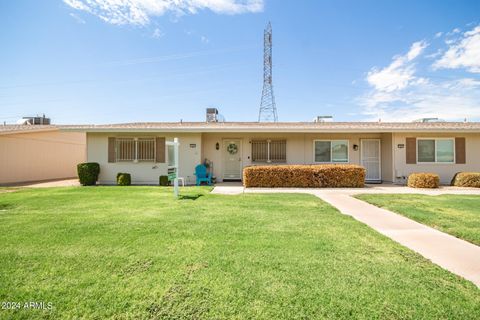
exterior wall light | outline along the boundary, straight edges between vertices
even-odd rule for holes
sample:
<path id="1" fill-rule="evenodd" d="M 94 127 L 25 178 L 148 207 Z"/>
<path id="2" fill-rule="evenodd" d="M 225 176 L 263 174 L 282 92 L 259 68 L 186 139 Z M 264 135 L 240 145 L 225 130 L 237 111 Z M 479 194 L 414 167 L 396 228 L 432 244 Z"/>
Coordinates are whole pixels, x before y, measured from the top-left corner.
<path id="1" fill-rule="evenodd" d="M 215 144 L 215 149 L 218 150 L 219 150 L 220 146 L 218 142 Z"/>
<path id="2" fill-rule="evenodd" d="M 354 151 L 358 151 L 359 147 L 356 143 L 355 145 L 354 143 L 353 148 Z"/>

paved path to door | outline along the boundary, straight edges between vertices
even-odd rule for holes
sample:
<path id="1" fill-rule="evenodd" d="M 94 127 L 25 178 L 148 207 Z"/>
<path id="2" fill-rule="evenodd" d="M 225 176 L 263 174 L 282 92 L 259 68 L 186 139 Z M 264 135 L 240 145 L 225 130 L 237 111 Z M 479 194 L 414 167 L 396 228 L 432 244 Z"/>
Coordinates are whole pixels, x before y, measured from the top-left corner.
<path id="1" fill-rule="evenodd" d="M 447 189 L 438 190 L 434 193 L 430 190 L 421 190 L 402 187 L 404 192 L 395 192 L 395 188 L 389 190 L 394 192 L 385 192 L 380 189 L 375 192 L 373 188 L 366 193 L 367 189 L 295 189 L 244 188 L 238 185 L 222 185 L 216 188 L 211 192 L 219 194 L 260 193 L 306 193 L 314 195 L 335 207 L 344 214 L 349 215 L 395 241 L 416 252 L 440 266 L 471 281 L 480 287 L 480 247 L 409 219 L 393 212 L 372 205 L 352 197 L 353 194 L 368 193 L 421 193 L 430 195 L 447 194 L 480 194 L 480 190 L 462 189 L 451 190 Z"/>
<path id="2" fill-rule="evenodd" d="M 414 221 L 403 216 L 367 203 L 357 199 L 347 194 L 324 193 L 317 195 L 323 200 L 335 207 L 343 213 L 351 216 L 390 238 L 399 243 L 415 251 L 440 266 L 471 281 L 480 287 L 480 247 L 437 230 Z"/>

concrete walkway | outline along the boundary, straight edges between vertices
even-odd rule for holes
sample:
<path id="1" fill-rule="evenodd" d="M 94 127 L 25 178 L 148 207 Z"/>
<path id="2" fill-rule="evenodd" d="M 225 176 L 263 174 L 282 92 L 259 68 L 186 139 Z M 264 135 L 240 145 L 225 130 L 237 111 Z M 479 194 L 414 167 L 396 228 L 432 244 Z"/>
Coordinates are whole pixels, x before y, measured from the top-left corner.
<path id="1" fill-rule="evenodd" d="M 324 189 L 266 188 L 244 188 L 239 185 L 221 185 L 215 187 L 212 193 L 221 194 L 264 193 L 305 193 L 315 195 L 338 209 L 341 213 L 349 215 L 395 241 L 420 254 L 434 263 L 449 271 L 465 278 L 480 287 L 480 247 L 414 221 L 403 216 L 367 203 L 352 197 L 352 195 L 370 193 L 390 193 L 394 194 L 407 193 L 434 195 L 447 194 L 473 194 L 480 195 L 480 190 L 465 188 L 461 189 L 443 188 L 435 190 L 417 189 L 396 186 L 386 187 L 376 186 L 360 189 Z"/>
<path id="2" fill-rule="evenodd" d="M 316 195 L 318 193 L 340 193 L 352 195 L 361 194 L 416 194 L 433 195 L 431 196 L 446 194 L 480 195 L 480 188 L 465 188 L 459 187 L 443 186 L 437 189 L 424 189 L 410 188 L 405 186 L 389 184 L 373 184 L 367 185 L 363 188 L 279 188 L 244 188 L 240 182 L 217 183 L 212 193 L 217 194 L 231 194 L 229 195 L 245 193 L 304 193 Z"/>
<path id="3" fill-rule="evenodd" d="M 324 193 L 318 195 L 321 199 L 335 207 L 344 214 L 350 215 L 359 221 L 364 223 L 377 231 L 412 250 L 420 254 L 434 263 L 472 282 L 480 288 L 480 247 L 409 219 L 405 217 L 387 210 L 379 208 L 375 206 L 354 198 L 347 194 Z"/>
<path id="4" fill-rule="evenodd" d="M 80 186 L 80 184 L 78 180 L 78 178 L 73 178 L 69 179 L 61 179 L 45 181 L 28 182 L 18 183 L 5 185 L 3 186 L 10 187 L 17 187 L 38 188 L 60 187 L 79 186 Z"/>

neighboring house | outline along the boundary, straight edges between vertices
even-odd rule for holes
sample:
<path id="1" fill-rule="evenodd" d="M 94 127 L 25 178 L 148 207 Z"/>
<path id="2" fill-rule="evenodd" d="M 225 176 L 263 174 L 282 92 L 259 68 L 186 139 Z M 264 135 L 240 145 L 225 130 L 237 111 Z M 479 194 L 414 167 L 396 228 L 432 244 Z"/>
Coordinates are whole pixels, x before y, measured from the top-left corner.
<path id="1" fill-rule="evenodd" d="M 73 126 L 62 130 L 83 132 L 87 133 L 87 161 L 99 162 L 101 170 L 99 183 L 114 184 L 117 172 L 131 172 L 133 184 L 157 184 L 160 175 L 166 175 L 171 154 L 164 143 L 178 136 L 180 143 L 179 176 L 185 177 L 187 183 L 195 183 L 194 167 L 206 159 L 212 163 L 213 173 L 217 180 L 241 180 L 244 166 L 271 164 L 301 164 L 346 163 L 363 165 L 367 170 L 367 180 L 371 182 L 388 182 L 403 183 L 411 172 L 434 172 L 440 175 L 442 183 L 448 184 L 455 173 L 461 171 L 480 171 L 480 122 L 387 123 L 377 122 L 311 122 L 293 123 L 223 122 L 181 122 L 177 123 L 134 123 L 109 125 Z"/>
<path id="2" fill-rule="evenodd" d="M 77 132 L 65 132 L 59 130 L 60 126 L 48 125 L 0 125 L 0 184 L 11 184 L 32 181 L 52 180 L 56 179 L 76 177 L 76 165 L 86 160 L 86 142 L 85 133 Z"/>

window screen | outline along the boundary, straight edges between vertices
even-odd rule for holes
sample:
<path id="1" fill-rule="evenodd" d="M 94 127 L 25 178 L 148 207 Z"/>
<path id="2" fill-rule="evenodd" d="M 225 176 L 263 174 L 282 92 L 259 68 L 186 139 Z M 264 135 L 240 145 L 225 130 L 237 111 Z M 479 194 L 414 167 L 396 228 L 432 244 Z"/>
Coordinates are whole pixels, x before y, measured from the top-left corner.
<path id="1" fill-rule="evenodd" d="M 315 141 L 315 157 L 314 161 L 322 163 L 322 162 L 329 163 L 348 163 L 348 140 L 334 140 L 332 141 Z"/>

